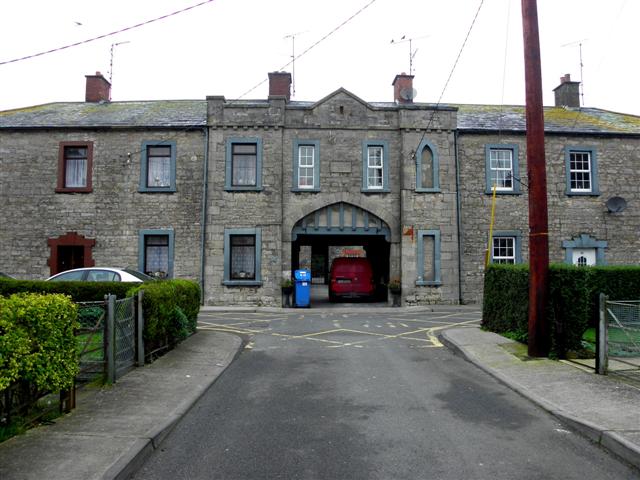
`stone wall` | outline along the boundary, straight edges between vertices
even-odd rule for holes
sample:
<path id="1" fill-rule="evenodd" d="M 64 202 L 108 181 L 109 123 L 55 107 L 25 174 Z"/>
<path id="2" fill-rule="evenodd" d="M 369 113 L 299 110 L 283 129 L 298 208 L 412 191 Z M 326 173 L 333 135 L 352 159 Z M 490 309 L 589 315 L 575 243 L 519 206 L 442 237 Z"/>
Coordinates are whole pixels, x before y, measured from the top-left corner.
<path id="1" fill-rule="evenodd" d="M 551 135 L 547 134 L 545 143 L 547 174 L 549 241 L 550 262 L 562 263 L 566 260 L 562 242 L 584 234 L 608 243 L 605 253 L 605 264 L 638 264 L 640 260 L 640 213 L 637 202 L 639 188 L 635 166 L 640 160 L 640 140 L 632 138 Z M 528 262 L 528 206 L 526 148 L 526 135 L 471 134 L 462 132 L 459 137 L 460 187 L 462 224 L 462 257 L 463 299 L 467 302 L 482 301 L 483 275 L 491 212 L 491 195 L 485 192 L 485 144 L 516 144 L 519 148 L 519 168 L 522 184 L 521 195 L 497 195 L 494 230 L 520 231 L 522 240 L 521 250 L 523 262 Z M 590 196 L 570 196 L 566 195 L 565 150 L 567 146 L 579 148 L 595 148 L 600 195 Z M 628 202 L 628 208 L 622 213 L 608 213 L 605 203 L 612 196 L 623 196 Z"/>
<path id="2" fill-rule="evenodd" d="M 47 239 L 56 238 L 71 231 L 96 240 L 93 255 L 96 266 L 130 267 L 138 270 L 138 249 L 139 231 L 143 229 L 173 229 L 175 237 L 174 277 L 199 279 L 200 224 L 204 139 L 203 131 L 80 130 L 27 131 L 3 132 L 0 143 L 0 202 L 2 206 L 2 227 L 0 231 L 0 269 L 21 279 L 43 279 L 49 277 L 50 269 L 47 264 L 50 254 Z M 142 142 L 173 139 L 177 146 L 176 173 L 176 193 L 138 193 Z M 59 143 L 70 141 L 93 141 L 93 191 L 89 193 L 56 193 Z"/>

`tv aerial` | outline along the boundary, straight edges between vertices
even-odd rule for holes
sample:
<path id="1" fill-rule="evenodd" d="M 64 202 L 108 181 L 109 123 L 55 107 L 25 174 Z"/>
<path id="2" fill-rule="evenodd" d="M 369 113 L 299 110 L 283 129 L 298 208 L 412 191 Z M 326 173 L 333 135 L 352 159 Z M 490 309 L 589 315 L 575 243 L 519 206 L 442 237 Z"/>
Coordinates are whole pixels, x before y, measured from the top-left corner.
<path id="1" fill-rule="evenodd" d="M 410 38 L 406 38 L 406 35 L 403 35 L 400 39 L 396 40 L 397 39 L 392 39 L 390 43 L 392 44 L 409 43 L 409 75 L 413 75 L 413 60 L 418 50 L 417 48 L 413 51 L 412 44 L 413 41 L 429 37 L 431 35 L 425 35 L 417 37 Z"/>
<path id="2" fill-rule="evenodd" d="M 302 31 L 296 33 L 290 34 L 283 37 L 285 39 L 291 38 L 292 42 L 292 52 L 291 56 L 292 60 L 291 62 L 292 66 L 292 97 L 295 97 L 295 58 L 296 60 L 295 51 L 295 37 L 305 33 L 308 31 Z"/>

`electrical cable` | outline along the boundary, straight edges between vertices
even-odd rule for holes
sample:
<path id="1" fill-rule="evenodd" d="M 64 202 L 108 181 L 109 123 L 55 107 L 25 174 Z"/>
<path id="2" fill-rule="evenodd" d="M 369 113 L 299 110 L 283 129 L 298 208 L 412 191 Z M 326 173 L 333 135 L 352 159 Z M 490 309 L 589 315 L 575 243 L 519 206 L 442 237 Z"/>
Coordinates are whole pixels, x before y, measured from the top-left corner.
<path id="1" fill-rule="evenodd" d="M 484 2 L 484 0 L 480 0 L 480 2 L 470 26 L 454 63 L 437 102 L 432 111 L 428 124 L 424 130 L 421 138 L 413 152 L 412 156 L 414 160 L 416 159 L 417 149 L 424 139 L 426 133 L 430 128 L 436 113 L 441 103 L 442 99 L 459 61 L 478 17 Z"/>
<path id="2" fill-rule="evenodd" d="M 0 66 L 30 59 L 60 51 L 85 44 L 112 36 L 144 26 L 179 14 L 196 8 L 206 4 L 211 3 L 216 0 L 206 0 L 201 2 L 171 13 L 142 22 L 132 26 L 127 27 L 105 34 L 71 44 L 30 55 L 5 61 L 0 62 Z"/>
<path id="3" fill-rule="evenodd" d="M 301 53 L 293 58 L 287 63 L 279 68 L 279 71 L 281 71 L 303 56 L 320 43 L 332 35 L 349 22 L 365 10 L 377 0 L 372 0 L 328 33 L 318 40 L 313 44 Z M 256 89 L 267 81 L 269 79 L 264 79 L 259 83 L 254 86 L 238 97 L 238 99 L 241 99 Z"/>

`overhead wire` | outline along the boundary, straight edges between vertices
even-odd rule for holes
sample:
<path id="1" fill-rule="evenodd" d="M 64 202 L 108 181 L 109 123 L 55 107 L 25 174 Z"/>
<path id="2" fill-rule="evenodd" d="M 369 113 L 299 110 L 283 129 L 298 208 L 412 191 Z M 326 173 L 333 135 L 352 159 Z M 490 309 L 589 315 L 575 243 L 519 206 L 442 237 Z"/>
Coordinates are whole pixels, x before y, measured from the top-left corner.
<path id="1" fill-rule="evenodd" d="M 428 124 L 424 130 L 421 138 L 413 152 L 413 159 L 415 160 L 417 153 L 417 149 L 424 139 L 426 133 L 430 128 L 433 122 L 436 113 L 441 103 L 446 90 L 455 70 L 475 24 L 485 0 L 480 0 L 480 2 L 470 26 L 453 65 L 437 102 L 433 108 Z"/>
<path id="2" fill-rule="evenodd" d="M 70 44 L 29 55 L 0 62 L 0 66 L 27 60 L 49 54 L 86 44 L 138 28 L 158 21 L 163 20 L 207 4 L 211 3 L 216 0 L 204 0 L 204 1 L 164 15 L 124 28 L 105 34 Z"/>
<path id="3" fill-rule="evenodd" d="M 352 20 L 360 14 L 370 6 L 378 0 L 372 0 L 365 5 L 352 15 L 328 33 L 322 37 L 298 55 L 294 57 L 288 62 L 279 68 L 280 71 L 287 67 L 303 56 L 319 44 L 335 33 Z M 265 83 L 268 79 L 263 79 L 262 81 L 251 88 L 238 97 L 238 99 L 241 99 Z"/>

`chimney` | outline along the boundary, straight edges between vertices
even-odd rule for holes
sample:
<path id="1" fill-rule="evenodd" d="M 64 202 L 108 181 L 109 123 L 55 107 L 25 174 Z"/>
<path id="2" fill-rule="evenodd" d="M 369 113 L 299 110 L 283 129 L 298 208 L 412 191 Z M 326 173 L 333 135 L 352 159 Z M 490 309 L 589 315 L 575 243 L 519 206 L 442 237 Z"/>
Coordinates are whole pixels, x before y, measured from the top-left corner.
<path id="1" fill-rule="evenodd" d="M 555 107 L 567 107 L 580 108 L 580 82 L 571 81 L 570 74 L 566 74 L 560 78 L 560 85 L 554 89 L 555 97 Z"/>
<path id="2" fill-rule="evenodd" d="M 86 75 L 86 89 L 85 102 L 108 102 L 111 98 L 111 85 L 99 71 L 94 75 Z"/>
<path id="3" fill-rule="evenodd" d="M 287 72 L 271 72 L 268 74 L 269 80 L 269 97 L 274 96 L 282 96 L 286 97 L 286 102 L 290 101 L 291 94 L 290 87 L 292 81 L 291 74 Z"/>
<path id="4" fill-rule="evenodd" d="M 414 75 L 407 75 L 404 71 L 402 73 L 396 76 L 392 84 L 394 87 L 394 101 L 399 104 L 412 104 L 414 95 L 413 85 L 413 81 Z"/>

